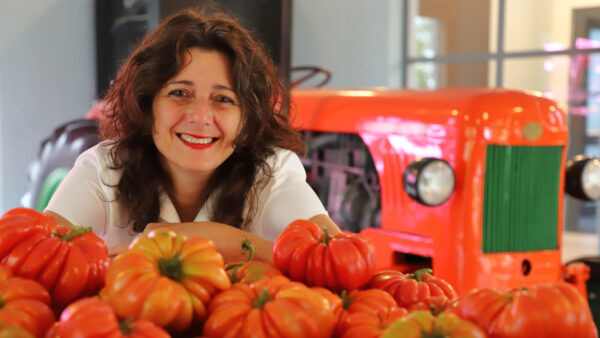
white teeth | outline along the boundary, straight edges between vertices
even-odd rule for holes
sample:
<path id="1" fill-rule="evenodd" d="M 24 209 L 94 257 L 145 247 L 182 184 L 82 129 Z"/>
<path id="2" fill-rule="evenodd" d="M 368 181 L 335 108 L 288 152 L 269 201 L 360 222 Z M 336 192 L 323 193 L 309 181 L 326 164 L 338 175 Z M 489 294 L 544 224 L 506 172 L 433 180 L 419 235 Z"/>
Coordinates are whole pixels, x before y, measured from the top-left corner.
<path id="1" fill-rule="evenodd" d="M 213 140 L 214 139 L 209 137 L 201 138 L 196 138 L 189 135 L 183 134 L 178 134 L 179 137 L 183 140 L 189 143 L 196 144 L 207 144 L 212 142 Z"/>

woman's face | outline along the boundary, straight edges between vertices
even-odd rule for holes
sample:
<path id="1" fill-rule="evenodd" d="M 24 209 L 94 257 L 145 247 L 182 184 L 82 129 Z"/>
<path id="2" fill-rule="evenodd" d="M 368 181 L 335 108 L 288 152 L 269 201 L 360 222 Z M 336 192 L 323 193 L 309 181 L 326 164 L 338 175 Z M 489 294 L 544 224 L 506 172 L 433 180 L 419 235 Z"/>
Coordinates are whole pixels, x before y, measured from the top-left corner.
<path id="1" fill-rule="evenodd" d="M 233 142 L 239 132 L 241 120 L 241 108 L 239 100 L 233 89 L 230 65 L 227 56 L 217 51 L 192 48 L 186 54 L 183 68 L 160 89 L 153 99 L 153 140 L 162 156 L 162 163 L 171 174 L 182 170 L 209 175 L 234 152 Z"/>

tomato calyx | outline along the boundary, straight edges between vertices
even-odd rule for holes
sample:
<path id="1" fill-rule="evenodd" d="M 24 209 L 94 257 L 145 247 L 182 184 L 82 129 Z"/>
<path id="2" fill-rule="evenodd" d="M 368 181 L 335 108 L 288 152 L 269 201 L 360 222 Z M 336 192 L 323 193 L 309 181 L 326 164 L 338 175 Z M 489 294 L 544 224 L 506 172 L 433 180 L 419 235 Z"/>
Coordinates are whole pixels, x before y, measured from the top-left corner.
<path id="1" fill-rule="evenodd" d="M 323 232 L 323 236 L 319 239 L 319 243 L 321 243 L 325 245 L 326 246 L 328 246 L 329 242 L 330 241 L 332 237 L 330 236 L 328 231 L 327 228 L 322 228 Z"/>
<path id="2" fill-rule="evenodd" d="M 133 318 L 128 318 L 124 320 L 119 322 L 118 327 L 119 325 L 119 331 L 125 336 L 127 336 L 134 332 L 130 325 L 133 321 Z"/>
<path id="3" fill-rule="evenodd" d="M 168 259 L 161 257 L 158 262 L 158 266 L 160 274 L 169 278 L 176 281 L 181 281 L 183 278 L 183 263 L 178 254 L 174 254 L 172 258 Z"/>
<path id="4" fill-rule="evenodd" d="M 266 287 L 264 287 L 256 300 L 254 300 L 253 304 L 254 308 L 256 308 L 263 309 L 264 305 L 268 302 L 271 301 L 271 298 L 268 291 Z"/>
<path id="5" fill-rule="evenodd" d="M 68 233 L 63 235 L 59 234 L 55 234 L 55 236 L 66 242 L 74 238 L 84 234 L 92 231 L 91 227 L 75 226 L 69 229 L 72 230 Z"/>
<path id="6" fill-rule="evenodd" d="M 241 252 L 243 253 L 248 252 L 248 256 L 246 260 L 247 261 L 241 262 L 227 264 L 225 267 L 225 270 L 230 270 L 238 268 L 252 260 L 255 253 L 255 249 L 251 242 L 248 238 L 245 238 L 242 242 Z"/>
<path id="7" fill-rule="evenodd" d="M 443 332 L 439 332 L 435 330 L 433 332 L 429 333 L 428 333 L 423 330 L 421 332 L 421 337 L 424 338 L 444 338 L 449 336 L 445 334 Z"/>
<path id="8" fill-rule="evenodd" d="M 418 281 L 422 281 L 422 276 L 426 274 L 432 274 L 433 272 L 431 268 L 421 268 L 423 269 L 416 270 L 416 271 L 412 273 L 412 278 Z"/>
<path id="9" fill-rule="evenodd" d="M 343 308 L 344 310 L 348 310 L 350 306 L 352 303 L 352 297 L 348 294 L 346 290 L 342 290 L 339 296 L 341 297 Z"/>

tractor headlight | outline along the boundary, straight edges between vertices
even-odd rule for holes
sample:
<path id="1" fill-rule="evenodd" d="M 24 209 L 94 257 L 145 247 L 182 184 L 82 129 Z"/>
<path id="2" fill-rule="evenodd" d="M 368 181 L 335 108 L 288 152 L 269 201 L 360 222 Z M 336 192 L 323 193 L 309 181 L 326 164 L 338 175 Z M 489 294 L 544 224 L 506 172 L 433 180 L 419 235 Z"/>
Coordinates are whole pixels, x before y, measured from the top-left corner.
<path id="1" fill-rule="evenodd" d="M 567 164 L 565 179 L 565 191 L 570 195 L 578 199 L 591 201 L 600 199 L 600 159 L 579 155 Z"/>
<path id="2" fill-rule="evenodd" d="M 454 171 L 447 162 L 441 159 L 431 158 L 425 158 L 416 161 L 410 164 L 405 171 L 403 179 L 405 191 L 414 199 L 420 203 L 429 206 L 436 206 L 445 202 L 451 195 L 453 191 L 455 183 L 455 178 Z"/>

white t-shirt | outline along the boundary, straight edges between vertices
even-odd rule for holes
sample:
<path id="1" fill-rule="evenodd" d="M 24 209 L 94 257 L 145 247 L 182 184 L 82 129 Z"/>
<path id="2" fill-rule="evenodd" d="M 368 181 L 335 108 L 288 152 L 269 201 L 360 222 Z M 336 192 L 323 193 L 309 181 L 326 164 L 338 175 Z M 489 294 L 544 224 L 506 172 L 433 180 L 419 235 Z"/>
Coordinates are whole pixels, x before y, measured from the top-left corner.
<path id="1" fill-rule="evenodd" d="M 74 166 L 53 195 L 46 209 L 62 216 L 74 225 L 88 226 L 110 246 L 128 243 L 140 234 L 133 231 L 132 224 L 127 211 L 115 198 L 117 184 L 123 172 L 109 168 L 109 145 L 103 142 L 87 150 L 79 156 Z M 311 187 L 306 183 L 306 174 L 299 158 L 294 152 L 277 148 L 274 155 L 267 160 L 272 169 L 273 176 L 257 195 L 257 208 L 254 218 L 248 226 L 242 229 L 272 242 L 294 219 L 307 219 L 319 214 L 327 214 L 326 210 Z M 167 193 L 163 191 L 159 194 L 160 210 L 158 222 L 179 223 L 180 219 Z M 207 201 L 193 221 L 209 221 L 211 197 Z M 244 217 L 248 210 L 244 209 Z"/>

